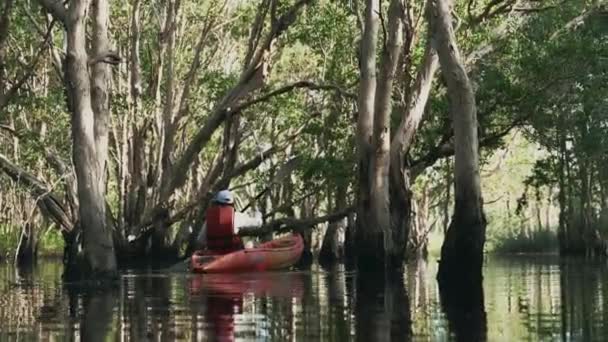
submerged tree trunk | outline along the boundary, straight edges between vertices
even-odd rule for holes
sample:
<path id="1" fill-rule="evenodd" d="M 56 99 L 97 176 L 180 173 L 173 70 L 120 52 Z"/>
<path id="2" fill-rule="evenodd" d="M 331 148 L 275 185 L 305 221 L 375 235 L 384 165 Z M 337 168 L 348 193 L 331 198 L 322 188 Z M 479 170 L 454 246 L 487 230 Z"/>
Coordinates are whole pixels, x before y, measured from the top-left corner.
<path id="1" fill-rule="evenodd" d="M 402 20 L 402 4 L 400 0 L 391 0 L 388 12 L 388 29 L 385 48 L 382 52 L 378 82 L 375 82 L 376 54 L 375 47 L 377 40 L 379 3 L 375 0 L 369 0 L 366 9 L 365 30 L 361 48 L 361 85 L 359 97 L 359 124 L 358 128 L 360 161 L 360 192 L 357 229 L 357 245 L 358 263 L 361 268 L 368 269 L 389 266 L 392 260 L 391 256 L 396 251 L 391 228 L 389 179 L 390 167 L 390 116 L 392 105 L 392 87 L 403 43 Z"/>
<path id="2" fill-rule="evenodd" d="M 370 163 L 372 152 L 372 145 L 374 110 L 374 102 L 376 91 L 376 53 L 377 39 L 380 21 L 379 16 L 379 0 L 368 0 L 365 11 L 365 20 L 363 36 L 360 44 L 360 73 L 361 77 L 358 98 L 357 146 L 359 155 L 358 176 L 359 185 L 357 203 L 357 211 L 355 231 L 355 249 L 358 257 L 379 259 L 383 257 L 379 254 L 383 250 L 381 233 L 371 226 L 370 215 L 371 208 L 370 189 Z"/>
<path id="3" fill-rule="evenodd" d="M 380 73 L 376 91 L 374 111 L 373 142 L 374 153 L 372 160 L 371 174 L 372 178 L 370 196 L 371 200 L 372 224 L 383 234 L 383 248 L 389 260 L 385 260 L 385 264 L 395 262 L 393 266 L 399 266 L 402 260 L 393 260 L 396 248 L 391 228 L 390 195 L 389 187 L 390 183 L 390 146 L 391 142 L 390 131 L 390 116 L 392 108 L 392 91 L 396 69 L 399 61 L 403 44 L 402 19 L 401 14 L 403 3 L 399 0 L 392 0 L 389 5 L 388 16 L 388 37 L 386 37 L 386 46 L 382 54 L 380 64 Z"/>
<path id="4" fill-rule="evenodd" d="M 91 278 L 114 276 L 117 269 L 111 230 L 106 221 L 105 188 L 105 173 L 107 150 L 107 125 L 109 113 L 107 91 L 108 82 L 107 67 L 101 60 L 94 65 L 91 79 L 88 70 L 89 58 L 86 48 L 86 15 L 88 8 L 88 0 L 74 0 L 69 6 L 66 19 L 67 36 L 66 76 L 70 88 L 68 89 L 72 113 L 73 160 L 77 178 L 78 189 L 80 226 L 83 233 L 83 248 L 85 260 L 84 269 L 69 270 L 68 275 L 75 271 Z M 94 25 L 93 36 L 93 50 L 97 57 L 107 53 L 107 40 L 108 4 L 106 0 L 95 0 L 93 6 Z M 78 256 L 70 254 L 70 259 Z"/>
<path id="5" fill-rule="evenodd" d="M 566 156 L 566 146 L 564 133 L 560 132 L 559 142 L 560 140 L 559 166 L 559 192 L 558 196 L 559 208 L 558 237 L 560 254 L 563 255 L 567 254 L 569 250 L 568 235 L 568 229 L 567 204 L 566 200 L 567 196 L 566 179 L 565 170 L 567 161 Z"/>
<path id="6" fill-rule="evenodd" d="M 342 256 L 340 245 L 339 236 L 340 232 L 346 229 L 345 218 L 335 222 L 330 222 L 324 236 L 319 256 L 319 261 L 322 263 L 330 263 L 340 259 Z M 334 197 L 335 201 L 334 207 L 330 212 L 337 212 L 346 209 L 346 187 L 341 184 L 336 188 L 336 193 Z"/>
<path id="7" fill-rule="evenodd" d="M 23 227 L 22 230 L 17 248 L 16 253 L 15 263 L 20 266 L 32 265 L 36 261 L 38 249 L 38 243 L 36 233 L 33 228 L 31 223 L 27 222 Z"/>
<path id="8" fill-rule="evenodd" d="M 438 277 L 440 282 L 460 279 L 467 282 L 480 283 L 482 278 L 483 251 L 485 240 L 485 232 L 486 222 L 483 210 L 479 171 L 477 124 L 475 95 L 462 61 L 456 41 L 452 25 L 451 6 L 452 2 L 448 0 L 437 0 L 432 2 L 430 14 L 430 23 L 436 27 L 438 51 L 442 72 L 447 84 L 451 115 L 454 129 L 455 163 L 454 168 L 455 206 L 453 218 L 442 246 Z"/>

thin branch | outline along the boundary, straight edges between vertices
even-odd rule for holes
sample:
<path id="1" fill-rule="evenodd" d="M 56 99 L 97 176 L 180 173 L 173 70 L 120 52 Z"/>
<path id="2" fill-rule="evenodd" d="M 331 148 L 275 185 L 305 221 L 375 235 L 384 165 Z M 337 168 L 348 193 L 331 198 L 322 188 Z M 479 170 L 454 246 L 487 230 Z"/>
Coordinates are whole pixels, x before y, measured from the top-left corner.
<path id="1" fill-rule="evenodd" d="M 17 92 L 30 77 L 35 74 L 35 69 L 43 53 L 46 46 L 50 41 L 52 30 L 55 24 L 55 20 L 53 20 L 48 27 L 47 32 L 42 43 L 37 52 L 34 59 L 26 69 L 25 74 L 11 86 L 11 88 L 4 94 L 0 94 L 0 110 L 2 110 L 15 96 Z"/>
<path id="2" fill-rule="evenodd" d="M 284 212 L 285 211 L 289 209 L 302 202 L 308 198 L 318 193 L 320 191 L 316 190 L 308 193 L 277 208 L 276 208 L 269 212 L 264 215 L 263 218 L 264 219 L 268 218 L 278 213 Z"/>
<path id="3" fill-rule="evenodd" d="M 303 219 L 285 218 L 278 219 L 258 228 L 244 228 L 239 231 L 238 235 L 243 236 L 261 236 L 270 233 L 280 233 L 290 231 L 301 231 L 312 228 L 318 224 L 326 222 L 331 223 L 336 222 L 354 212 L 355 207 L 352 206 L 345 209 L 329 214 L 320 217 Z"/>
<path id="4" fill-rule="evenodd" d="M 448 141 L 444 141 L 437 146 L 436 146 L 427 154 L 419 159 L 412 162 L 412 179 L 414 179 L 424 171 L 428 167 L 432 166 L 437 160 L 454 155 L 454 147 L 453 142 L 450 138 Z M 527 120 L 529 116 L 525 116 L 518 118 L 500 131 L 488 136 L 481 138 L 478 146 L 483 147 L 497 143 L 502 138 L 511 132 L 511 130 L 523 124 Z M 454 133 L 451 132 L 450 137 Z"/>
<path id="5" fill-rule="evenodd" d="M 565 24 L 564 27 L 556 31 L 551 35 L 549 39 L 553 40 L 565 32 L 573 30 L 580 26 L 584 24 L 587 19 L 596 14 L 606 13 L 606 5 L 601 5 L 599 6 L 595 6 L 590 9 L 586 10 L 582 13 Z"/>
<path id="6" fill-rule="evenodd" d="M 245 67 L 237 84 L 226 93 L 211 112 L 206 121 L 194 136 L 182 154 L 171 167 L 170 180 L 163 185 L 161 189 L 160 202 L 164 202 L 179 188 L 185 183 L 187 171 L 198 154 L 221 124 L 229 117 L 231 107 L 239 105 L 239 101 L 263 86 L 268 75 L 269 60 L 273 44 L 280 36 L 296 19 L 297 15 L 301 8 L 312 0 L 299 0 L 284 13 L 277 21 L 273 21 L 271 30 L 258 50 L 253 56 L 251 61 L 245 61 Z"/>
<path id="7" fill-rule="evenodd" d="M 540 12 L 548 10 L 557 8 L 557 6 L 545 6 L 547 7 L 529 8 L 525 8 L 521 7 L 517 8 L 513 8 L 512 11 L 517 12 L 524 12 L 529 13 Z"/>
<path id="8" fill-rule="evenodd" d="M 322 84 L 317 84 L 310 81 L 300 81 L 286 85 L 259 97 L 243 103 L 229 110 L 232 115 L 240 112 L 249 107 L 259 103 L 267 101 L 272 98 L 297 89 L 306 88 L 312 90 L 321 90 L 334 91 L 341 96 L 354 100 L 357 100 L 357 95 L 349 92 L 337 86 Z"/>
<path id="9" fill-rule="evenodd" d="M 31 174 L 17 165 L 13 164 L 4 156 L 0 153 L 0 169 L 15 182 L 23 185 L 28 188 L 33 196 L 41 199 L 35 202 L 41 210 L 52 218 L 63 232 L 67 233 L 72 230 L 73 226 L 71 220 L 67 214 L 67 210 L 63 206 L 58 196 L 51 191 L 46 185 Z"/>
<path id="10" fill-rule="evenodd" d="M 88 64 L 90 66 L 92 66 L 98 63 L 104 63 L 112 65 L 116 65 L 120 63 L 121 63 L 122 60 L 118 53 L 114 51 L 106 51 L 96 56 L 89 59 Z"/>

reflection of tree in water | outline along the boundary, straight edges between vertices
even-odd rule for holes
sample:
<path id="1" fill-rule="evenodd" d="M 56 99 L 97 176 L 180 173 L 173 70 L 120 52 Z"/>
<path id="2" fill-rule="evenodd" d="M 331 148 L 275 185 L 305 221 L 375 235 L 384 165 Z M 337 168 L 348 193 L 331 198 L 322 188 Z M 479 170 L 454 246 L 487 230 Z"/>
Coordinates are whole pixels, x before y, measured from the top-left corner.
<path id="1" fill-rule="evenodd" d="M 0 340 L 49 340 L 53 336 L 62 335 L 57 331 L 67 320 L 67 308 L 63 305 L 61 289 L 41 285 L 42 280 L 58 281 L 60 274 L 60 268 L 41 264 L 40 267 L 32 269 L 16 268 L 6 265 L 8 267 L 0 267 Z"/>
<path id="2" fill-rule="evenodd" d="M 442 301 L 443 312 L 438 304 L 434 276 L 436 272 L 433 264 L 407 265 L 407 284 L 401 277 L 395 279 L 374 275 L 345 272 L 342 266 L 299 272 L 280 272 L 232 278 L 177 274 L 169 275 L 155 273 L 123 276 L 119 289 L 107 291 L 72 291 L 60 282 L 61 265 L 40 267 L 32 274 L 25 271 L 17 274 L 12 267 L 0 267 L 0 340 L 102 340 L 141 341 L 157 340 L 208 341 L 215 335 L 223 335 L 228 338 L 279 341 L 345 341 L 350 340 L 373 341 L 406 340 L 412 337 L 425 340 L 444 339 L 443 334 L 448 330 L 460 339 L 471 341 L 485 338 L 485 310 L 487 310 L 488 340 L 603 340 L 608 333 L 608 272 L 605 265 L 579 260 L 569 260 L 559 265 L 555 258 L 544 261 L 537 257 L 529 260 L 519 258 L 489 263 L 484 273 L 484 289 L 473 300 L 465 298 L 466 291 L 457 292 L 456 302 Z M 205 280 L 200 291 L 188 292 L 193 279 Z M 225 319 L 227 330 L 214 332 L 214 324 Z M 242 301 L 241 309 L 233 312 L 236 297 Z"/>
<path id="3" fill-rule="evenodd" d="M 407 340 L 411 335 L 411 326 L 409 300 L 405 288 L 403 275 L 377 273 L 373 274 L 359 272 L 356 276 L 356 300 L 355 304 L 356 316 L 356 327 L 357 341 L 378 341 Z"/>
<path id="4" fill-rule="evenodd" d="M 554 338 L 559 335 L 560 327 L 559 282 L 558 275 L 554 272 L 557 268 L 553 263 L 537 257 L 533 263 L 526 262 L 517 264 L 508 261 L 505 271 L 508 275 L 508 283 L 509 289 L 513 289 L 509 296 L 510 310 L 516 311 L 525 329 L 522 335 L 528 338 Z"/>
<path id="5" fill-rule="evenodd" d="M 158 339 L 162 336 L 166 338 L 175 334 L 175 318 L 171 313 L 172 306 L 175 305 L 171 301 L 172 295 L 171 278 L 164 276 L 128 276 L 123 279 L 123 286 L 124 292 L 121 296 L 120 310 L 121 314 L 120 325 L 121 337 L 131 341 L 144 340 L 148 338 Z"/>
<path id="6" fill-rule="evenodd" d="M 562 318 L 562 339 L 591 341 L 592 340 L 603 340 L 608 336 L 607 323 L 608 288 L 608 275 L 605 263 L 596 263 L 588 260 L 572 259 L 565 259 L 560 264 L 560 274 Z"/>
<path id="7" fill-rule="evenodd" d="M 443 282 L 439 282 L 440 298 L 442 308 L 446 315 L 450 329 L 455 336 L 457 341 L 485 341 L 487 338 L 487 321 L 484 303 L 484 295 L 482 281 L 473 281 L 469 279 L 455 279 L 453 278 L 449 281 Z"/>
<path id="8" fill-rule="evenodd" d="M 407 293 L 410 299 L 412 326 L 413 334 L 420 338 L 424 337 L 430 340 L 438 338 L 435 324 L 440 311 L 437 307 L 432 305 L 431 294 L 428 287 L 428 275 L 433 270 L 427 270 L 428 266 L 427 261 L 419 258 L 410 262 L 406 267 L 406 271 L 407 277 L 406 281 L 407 287 Z"/>
<path id="9" fill-rule="evenodd" d="M 79 329 L 75 329 L 74 324 L 70 324 L 69 335 L 74 340 L 78 335 L 82 341 L 105 341 L 112 329 L 114 316 L 113 313 L 119 293 L 116 288 L 105 288 L 101 289 L 87 288 L 72 288 L 73 284 L 65 289 L 69 298 L 70 308 L 70 317 L 73 321 L 78 322 Z"/>
<path id="10" fill-rule="evenodd" d="M 326 294 L 327 302 L 325 307 L 328 312 L 325 322 L 327 333 L 326 335 L 330 341 L 344 341 L 349 339 L 351 322 L 352 308 L 349 304 L 349 300 L 347 291 L 345 270 L 343 265 L 334 265 L 330 272 L 326 274 L 324 278 L 326 282 L 327 290 Z"/>

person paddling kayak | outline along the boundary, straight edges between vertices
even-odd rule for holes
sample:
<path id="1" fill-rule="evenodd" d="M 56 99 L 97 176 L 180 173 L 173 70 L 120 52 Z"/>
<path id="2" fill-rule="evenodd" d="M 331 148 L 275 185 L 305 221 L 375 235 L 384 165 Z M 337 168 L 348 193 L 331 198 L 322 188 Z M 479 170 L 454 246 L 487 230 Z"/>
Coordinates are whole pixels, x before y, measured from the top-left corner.
<path id="1" fill-rule="evenodd" d="M 234 199 L 232 193 L 228 190 L 221 190 L 214 196 L 211 206 L 207 209 L 206 214 L 205 221 L 197 238 L 197 247 L 200 249 L 206 249 L 217 254 L 224 254 L 245 248 L 242 239 L 238 236 L 238 232 L 241 228 L 262 227 L 262 220 L 261 215 L 254 217 L 238 212 L 234 210 Z"/>

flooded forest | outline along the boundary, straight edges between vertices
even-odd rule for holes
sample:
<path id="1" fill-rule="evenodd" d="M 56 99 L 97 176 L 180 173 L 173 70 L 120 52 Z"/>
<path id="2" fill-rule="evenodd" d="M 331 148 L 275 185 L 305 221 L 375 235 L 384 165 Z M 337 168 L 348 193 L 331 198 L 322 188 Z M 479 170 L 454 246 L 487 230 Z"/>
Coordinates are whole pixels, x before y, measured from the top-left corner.
<path id="1" fill-rule="evenodd" d="M 608 333 L 608 17 L 607 0 L 67 0 L 0 0 L 0 340 L 241 341 L 403 341 L 602 340 Z M 225 273 L 195 272 L 199 254 L 224 268 Z M 250 261 L 253 272 L 235 272 L 238 255 L 241 265 Z"/>

